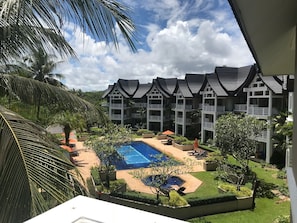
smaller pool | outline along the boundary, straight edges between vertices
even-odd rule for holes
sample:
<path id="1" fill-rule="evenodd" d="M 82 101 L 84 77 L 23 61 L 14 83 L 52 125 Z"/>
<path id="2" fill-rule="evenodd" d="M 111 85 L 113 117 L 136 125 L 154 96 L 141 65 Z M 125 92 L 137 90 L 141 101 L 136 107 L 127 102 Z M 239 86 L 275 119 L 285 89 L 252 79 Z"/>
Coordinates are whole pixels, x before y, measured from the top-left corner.
<path id="1" fill-rule="evenodd" d="M 175 176 L 171 176 L 162 186 L 162 188 L 170 188 L 175 185 L 180 187 L 182 185 L 186 182 L 179 177 Z M 143 179 L 142 180 L 145 185 L 150 186 L 154 186 L 154 184 L 159 184 L 158 182 L 159 180 L 162 181 L 160 175 L 156 175 L 154 176 L 149 176 Z"/>

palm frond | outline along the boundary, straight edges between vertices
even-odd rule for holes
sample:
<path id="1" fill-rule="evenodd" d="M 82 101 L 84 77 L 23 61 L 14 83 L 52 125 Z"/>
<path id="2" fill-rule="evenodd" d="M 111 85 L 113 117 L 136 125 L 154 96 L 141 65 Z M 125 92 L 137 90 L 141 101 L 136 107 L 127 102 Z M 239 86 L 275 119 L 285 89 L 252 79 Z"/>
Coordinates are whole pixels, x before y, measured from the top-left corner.
<path id="1" fill-rule="evenodd" d="M 82 113 L 88 119 L 90 123 L 99 122 L 105 123 L 107 120 L 105 115 L 102 109 L 98 109 L 93 105 L 85 100 L 65 90 L 58 87 L 47 84 L 42 82 L 27 78 L 12 75 L 0 74 L 0 93 L 16 97 L 22 101 L 29 104 L 34 104 L 36 95 L 41 95 L 42 100 L 41 105 L 47 106 L 51 106 L 55 105 L 61 110 L 67 111 L 71 111 L 75 113 Z"/>
<path id="2" fill-rule="evenodd" d="M 1 46 L 1 59 L 8 59 L 9 53 L 15 56 L 26 51 L 28 49 L 35 49 L 38 44 L 49 49 L 52 47 L 59 51 L 65 52 L 66 54 L 73 53 L 72 49 L 62 36 L 61 29 L 64 23 L 72 22 L 77 26 L 81 27 L 86 32 L 92 34 L 95 38 L 109 42 L 113 42 L 118 48 L 118 42 L 115 24 L 117 24 L 121 33 L 133 52 L 137 50 L 134 44 L 135 38 L 134 32 L 136 28 L 127 13 L 129 9 L 113 0 L 93 0 L 89 1 L 73 0 L 64 0 L 66 1 L 54 0 L 50 1 L 46 0 L 21 0 L 17 1 L 0 1 L 0 16 Z"/>
<path id="3" fill-rule="evenodd" d="M 73 169 L 73 166 L 59 147 L 51 142 L 46 138 L 45 131 L 40 127 L 1 106 L 0 107 L 0 186 L 1 190 L 0 197 L 0 222 L 20 222 L 25 220 L 32 216 L 41 213 L 49 208 L 49 202 L 54 201 L 58 203 L 64 202 L 75 195 L 73 186 L 73 182 L 69 176 L 71 175 L 70 170 Z"/>

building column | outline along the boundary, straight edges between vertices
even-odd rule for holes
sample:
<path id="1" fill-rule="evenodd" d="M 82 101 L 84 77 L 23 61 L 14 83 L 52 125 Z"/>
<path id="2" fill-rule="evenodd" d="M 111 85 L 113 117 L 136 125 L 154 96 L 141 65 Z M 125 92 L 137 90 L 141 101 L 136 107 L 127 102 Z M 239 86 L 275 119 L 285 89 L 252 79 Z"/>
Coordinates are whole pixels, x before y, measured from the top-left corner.
<path id="1" fill-rule="evenodd" d="M 266 150 L 266 156 L 265 160 L 268 164 L 270 162 L 270 158 L 272 154 L 272 133 L 270 125 L 271 127 L 271 122 L 270 118 L 268 118 L 267 121 L 268 126 L 267 133 Z M 269 90 L 268 108 L 268 117 L 273 117 L 272 116 L 272 91 Z"/>
<path id="2" fill-rule="evenodd" d="M 160 128 L 160 132 L 164 131 L 163 130 L 164 116 L 164 109 L 163 104 L 164 106 L 164 100 L 163 102 L 164 99 L 162 95 L 161 102 L 161 113 Z"/>
<path id="3" fill-rule="evenodd" d="M 203 93 L 202 96 L 202 102 L 201 117 L 201 139 L 200 139 L 203 144 L 204 142 L 204 117 L 205 119 L 204 115 L 204 111 L 205 99 Z"/>
<path id="4" fill-rule="evenodd" d="M 124 100 L 122 96 L 121 99 L 121 125 L 124 125 Z"/>

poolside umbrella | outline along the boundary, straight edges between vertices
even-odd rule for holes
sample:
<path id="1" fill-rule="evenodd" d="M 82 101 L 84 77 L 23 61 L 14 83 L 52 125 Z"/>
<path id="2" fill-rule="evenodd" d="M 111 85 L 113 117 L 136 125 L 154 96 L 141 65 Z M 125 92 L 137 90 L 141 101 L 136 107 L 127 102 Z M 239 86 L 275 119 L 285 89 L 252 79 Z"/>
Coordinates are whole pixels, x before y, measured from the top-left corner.
<path id="1" fill-rule="evenodd" d="M 176 134 L 170 130 L 167 130 L 162 133 L 164 135 L 171 135 Z"/>

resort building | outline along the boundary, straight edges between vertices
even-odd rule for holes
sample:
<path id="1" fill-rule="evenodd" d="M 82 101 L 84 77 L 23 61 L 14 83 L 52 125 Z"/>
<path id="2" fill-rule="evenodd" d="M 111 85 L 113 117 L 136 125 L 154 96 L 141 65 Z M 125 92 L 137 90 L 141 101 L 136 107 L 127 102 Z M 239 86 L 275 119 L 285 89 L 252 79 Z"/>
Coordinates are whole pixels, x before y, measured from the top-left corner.
<path id="1" fill-rule="evenodd" d="M 272 139 L 273 131 L 271 127 L 272 116 L 288 110 L 288 91 L 291 80 L 288 75 L 280 75 L 267 77 L 259 73 L 256 65 L 241 67 L 216 67 L 213 73 L 203 74 L 186 74 L 185 79 L 169 78 L 155 78 L 152 83 L 144 84 L 140 84 L 138 80 L 126 80 L 120 79 L 106 90 L 103 96 L 107 101 L 108 110 L 109 117 L 113 122 L 124 125 L 129 125 L 134 128 L 146 128 L 155 132 L 161 132 L 167 129 L 173 130 L 176 134 L 193 138 L 198 138 L 203 142 L 212 142 L 215 138 L 215 124 L 217 119 L 222 115 L 230 112 L 235 113 L 244 113 L 265 121 L 269 126 L 257 140 L 259 144 L 256 157 L 269 162 L 273 151 L 272 146 Z"/>
<path id="2" fill-rule="evenodd" d="M 231 0 L 228 0 L 231 6 L 242 32 L 253 55 L 263 75 L 272 75 L 283 74 L 296 75 L 297 71 L 296 54 L 297 50 L 296 37 L 296 29 L 297 13 L 296 15 L 297 3 L 295 0 L 289 0 L 285 2 L 281 2 L 276 0 L 270 1 Z M 287 161 L 290 165 L 287 166 L 286 170 L 289 188 L 291 204 L 291 222 L 297 222 L 297 137 L 293 137 L 293 148 L 287 148 Z M 285 89 L 289 92 L 289 102 L 291 102 L 294 93 L 294 103 L 289 103 L 289 111 L 294 105 L 293 119 L 297 120 L 297 114 L 296 110 L 297 102 L 297 91 L 296 89 L 292 95 L 291 92 L 289 81 Z M 297 136 L 297 126 L 294 122 L 293 131 L 293 135 Z M 297 86 L 297 77 L 294 80 L 295 89 Z"/>

